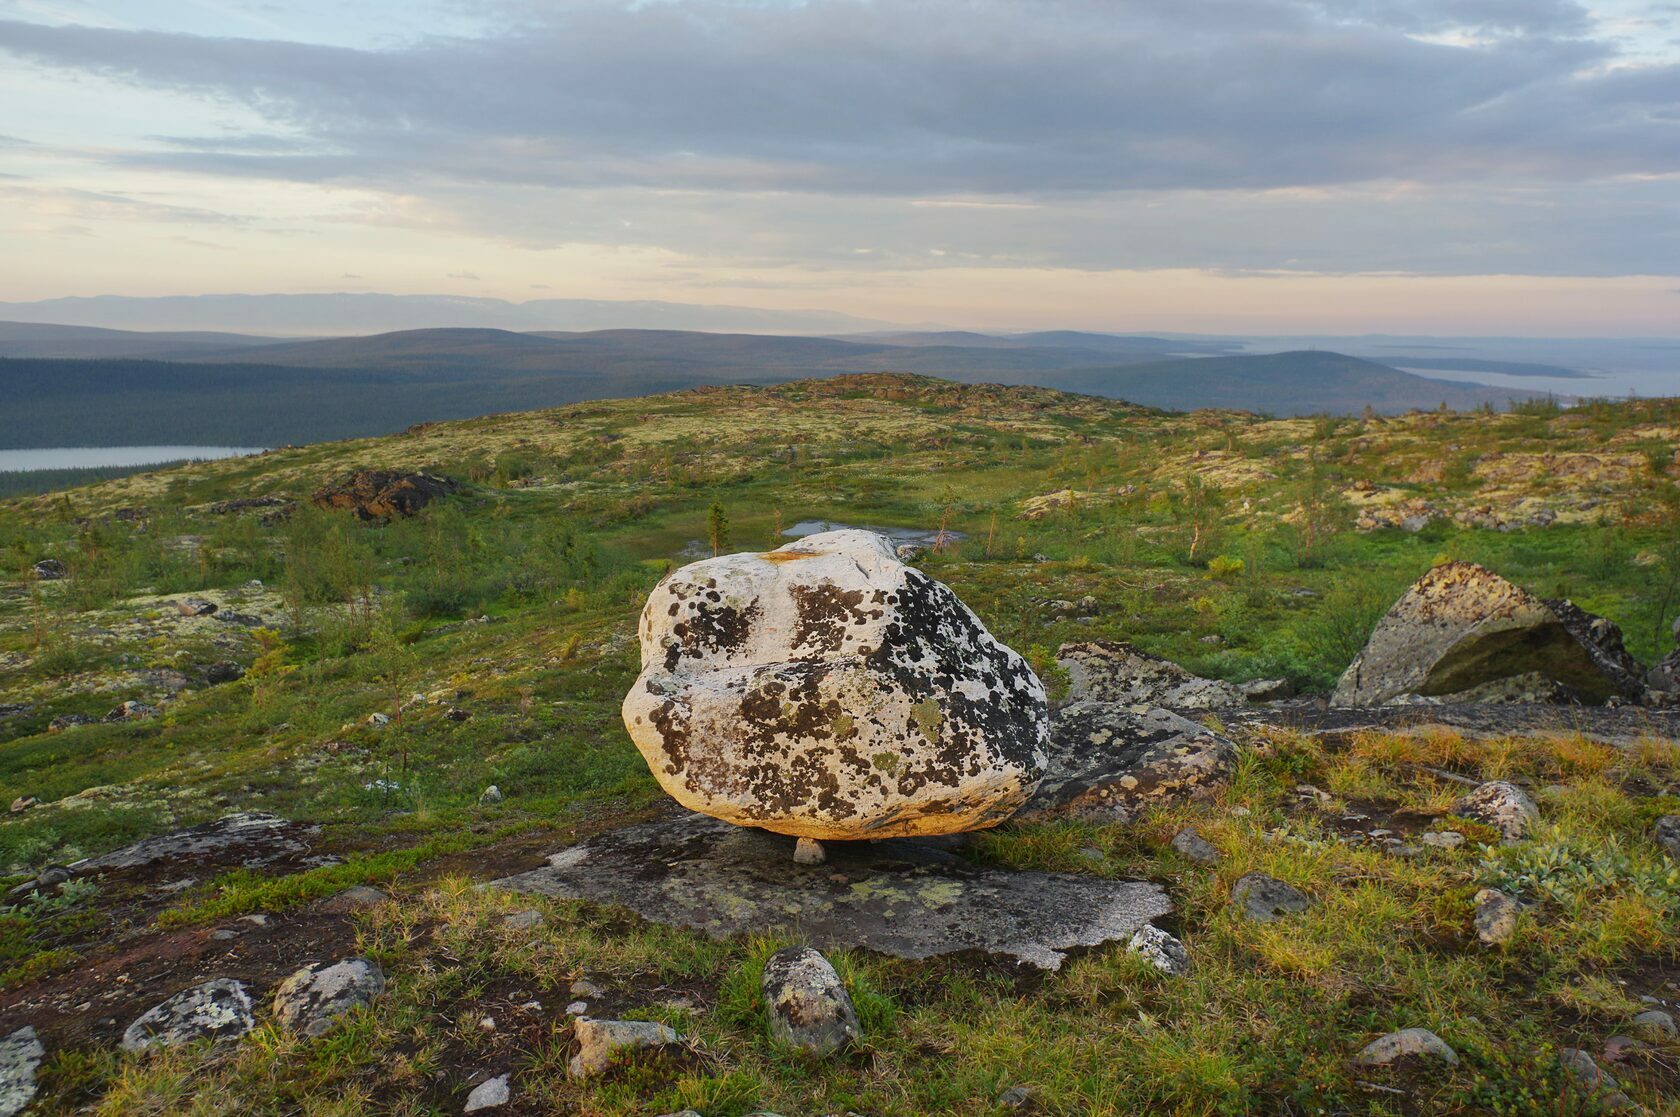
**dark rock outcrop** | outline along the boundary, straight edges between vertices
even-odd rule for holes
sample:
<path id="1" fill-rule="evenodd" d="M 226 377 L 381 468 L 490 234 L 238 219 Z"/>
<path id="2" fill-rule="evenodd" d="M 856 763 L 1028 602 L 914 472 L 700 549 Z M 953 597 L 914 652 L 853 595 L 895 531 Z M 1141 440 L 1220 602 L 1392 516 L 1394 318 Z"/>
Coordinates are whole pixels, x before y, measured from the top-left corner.
<path id="1" fill-rule="evenodd" d="M 1455 561 L 1433 568 L 1408 590 L 1378 623 L 1369 640 L 1339 681 L 1330 703 L 1340 707 L 1371 706 L 1398 702 L 1551 701 L 1564 694 L 1583 702 L 1598 703 L 1614 697 L 1643 699 L 1645 689 L 1637 667 L 1621 648 L 1621 635 L 1614 625 L 1565 602 L 1546 602 L 1475 563 Z"/>
<path id="2" fill-rule="evenodd" d="M 319 508 L 348 510 L 364 521 L 384 521 L 411 516 L 435 500 L 456 491 L 458 484 L 450 478 L 424 473 L 369 469 L 359 471 L 319 489 L 311 495 L 311 502 Z"/>

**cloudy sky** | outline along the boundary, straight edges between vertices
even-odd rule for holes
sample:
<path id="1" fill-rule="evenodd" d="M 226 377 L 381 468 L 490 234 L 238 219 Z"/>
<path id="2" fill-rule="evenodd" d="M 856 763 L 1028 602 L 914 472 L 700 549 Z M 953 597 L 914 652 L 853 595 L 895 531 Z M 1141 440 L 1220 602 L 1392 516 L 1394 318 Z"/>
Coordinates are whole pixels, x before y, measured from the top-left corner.
<path id="1" fill-rule="evenodd" d="M 974 326 L 1162 330 L 1680 335 L 1680 2 L 1668 0 L 654 0 L 0 0 L 0 301 L 73 295 L 356 290 L 528 297 L 626 298 L 831 309 L 895 321 Z"/>

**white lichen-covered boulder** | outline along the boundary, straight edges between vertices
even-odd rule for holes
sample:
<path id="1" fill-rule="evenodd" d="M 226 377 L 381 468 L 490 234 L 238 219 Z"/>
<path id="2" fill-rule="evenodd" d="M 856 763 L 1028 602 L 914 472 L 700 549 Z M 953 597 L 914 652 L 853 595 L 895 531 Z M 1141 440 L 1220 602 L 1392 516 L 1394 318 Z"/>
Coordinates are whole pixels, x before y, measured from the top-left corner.
<path id="1" fill-rule="evenodd" d="M 639 621 L 643 670 L 623 703 L 625 726 L 664 789 L 686 807 L 740 825 L 816 839 L 857 839 L 953 833 L 996 825 L 1029 799 L 1045 769 L 1049 728 L 1045 689 L 1022 658 L 993 638 L 977 618 L 948 588 L 898 559 L 889 541 L 868 531 L 844 530 L 815 534 L 772 552 L 726 555 L 682 567 L 654 589 Z"/>

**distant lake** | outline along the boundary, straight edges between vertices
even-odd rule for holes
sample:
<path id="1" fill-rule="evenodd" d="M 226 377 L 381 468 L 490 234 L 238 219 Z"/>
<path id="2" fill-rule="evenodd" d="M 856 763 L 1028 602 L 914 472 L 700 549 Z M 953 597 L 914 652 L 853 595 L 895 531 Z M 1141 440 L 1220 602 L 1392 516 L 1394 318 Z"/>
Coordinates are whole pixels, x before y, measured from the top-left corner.
<path id="1" fill-rule="evenodd" d="M 249 447 L 176 445 L 151 446 L 46 448 L 42 449 L 0 450 L 0 472 L 109 467 L 128 467 L 184 460 L 209 460 L 250 455 L 264 452 L 264 448 Z"/>

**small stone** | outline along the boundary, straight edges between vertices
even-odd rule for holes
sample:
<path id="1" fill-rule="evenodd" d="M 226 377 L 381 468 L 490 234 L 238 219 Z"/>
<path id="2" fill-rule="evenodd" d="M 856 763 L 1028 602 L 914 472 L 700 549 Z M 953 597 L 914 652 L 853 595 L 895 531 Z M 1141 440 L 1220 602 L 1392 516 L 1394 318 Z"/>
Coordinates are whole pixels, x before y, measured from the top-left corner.
<path id="1" fill-rule="evenodd" d="M 232 661 L 220 661 L 209 664 L 204 670 L 205 681 L 210 685 L 219 685 L 240 680 L 245 675 L 245 669 L 237 663 Z"/>
<path id="2" fill-rule="evenodd" d="M 1673 1017 L 1669 1012 L 1659 1009 L 1651 1009 L 1638 1014 L 1632 1021 L 1634 1028 L 1643 1034 L 1656 1038 L 1671 1039 L 1680 1037 L 1680 1032 Z"/>
<path id="3" fill-rule="evenodd" d="M 1463 834 L 1455 831 L 1430 831 L 1419 836 L 1418 841 L 1425 846 L 1446 850 L 1456 849 L 1467 841 Z"/>
<path id="4" fill-rule="evenodd" d="M 464 1106 L 463 1113 L 470 1113 L 506 1105 L 510 1099 L 509 1075 L 504 1074 L 482 1081 L 469 1093 Z"/>
<path id="5" fill-rule="evenodd" d="M 108 723 L 143 720 L 155 716 L 158 712 L 156 707 L 147 704 L 136 700 L 127 700 L 109 712 L 104 719 Z"/>
<path id="6" fill-rule="evenodd" d="M 1520 906 L 1515 899 L 1498 890 L 1482 888 L 1473 899 L 1476 905 L 1474 923 L 1478 941 L 1487 946 L 1496 946 L 1508 942 L 1515 933 Z"/>
<path id="7" fill-rule="evenodd" d="M 1625 1035 L 1611 1036 L 1605 1043 L 1602 1054 L 1605 1062 L 1620 1063 L 1626 1062 L 1635 1055 L 1648 1049 L 1648 1045 L 1636 1038 Z"/>
<path id="8" fill-rule="evenodd" d="M 45 581 L 62 580 L 67 575 L 67 568 L 63 562 L 54 558 L 48 558 L 35 563 L 31 569 L 38 580 Z"/>
<path id="9" fill-rule="evenodd" d="M 493 1017 L 486 1015 L 480 1019 L 479 1024 L 481 1030 L 487 1033 L 493 1033 L 497 1031 L 497 1023 Z"/>
<path id="10" fill-rule="evenodd" d="M 249 992 L 241 982 L 219 977 L 175 995 L 141 1015 L 125 1031 L 121 1043 L 124 1051 L 137 1052 L 156 1047 L 172 1047 L 207 1038 L 215 1042 L 237 1039 L 253 1029 L 255 1024 Z"/>
<path id="11" fill-rule="evenodd" d="M 446 710 L 445 717 L 452 722 L 460 723 L 471 719 L 472 715 L 469 711 L 456 707 L 451 707 Z"/>
<path id="12" fill-rule="evenodd" d="M 1296 691 L 1293 684 L 1286 678 L 1257 679 L 1241 685 L 1241 689 L 1246 699 L 1252 703 L 1263 703 L 1283 700 L 1292 697 Z"/>
<path id="13" fill-rule="evenodd" d="M 1231 898 L 1233 905 L 1239 906 L 1247 918 L 1259 922 L 1269 922 L 1282 915 L 1300 913 L 1311 906 L 1312 901 L 1305 893 L 1271 876 L 1257 872 L 1249 872 L 1238 879 L 1232 887 Z"/>
<path id="14" fill-rule="evenodd" d="M 1354 1057 L 1354 1064 L 1364 1067 L 1388 1066 L 1403 1058 L 1434 1058 L 1455 1066 L 1459 1060 L 1455 1052 L 1434 1033 L 1426 1029 L 1413 1027 L 1392 1032 L 1371 1042 Z"/>
<path id="15" fill-rule="evenodd" d="M 1142 957 L 1163 974 L 1176 975 L 1186 972 L 1190 964 L 1188 952 L 1181 941 L 1166 931 L 1152 925 L 1145 925 L 1136 931 L 1127 945 L 1128 951 Z"/>
<path id="16" fill-rule="evenodd" d="M 574 1034 L 580 1049 L 569 1062 L 569 1072 L 573 1078 L 589 1077 L 608 1070 L 616 1059 L 637 1051 L 664 1048 L 680 1042 L 680 1035 L 665 1025 L 645 1021 L 599 1020 L 588 1017 L 579 1017 L 573 1022 Z"/>
<path id="17" fill-rule="evenodd" d="M 187 617 L 207 616 L 217 612 L 218 606 L 214 603 L 201 598 L 184 598 L 173 603 L 181 615 Z"/>
<path id="18" fill-rule="evenodd" d="M 529 909 L 507 915 L 502 920 L 502 925 L 509 930 L 529 930 L 541 927 L 546 923 L 546 917 L 542 912 L 535 909 Z"/>
<path id="19" fill-rule="evenodd" d="M 375 963 L 365 958 L 353 958 L 331 963 L 315 963 L 297 971 L 280 984 L 274 999 L 274 1013 L 281 1025 L 309 1036 L 320 1036 L 331 1030 L 341 1016 L 355 1009 L 368 1007 L 383 993 L 385 984 L 383 973 Z"/>
<path id="20" fill-rule="evenodd" d="M 1680 815 L 1667 815 L 1657 819 L 1653 831 L 1656 842 L 1671 859 L 1680 861 Z"/>
<path id="21" fill-rule="evenodd" d="M 586 1001 L 579 1000 L 568 1003 L 565 1008 L 565 1014 L 568 1016 L 582 1016 L 586 1014 L 588 1010 L 588 1005 Z"/>
<path id="22" fill-rule="evenodd" d="M 1311 784 L 1298 784 L 1295 789 L 1297 795 L 1303 799 L 1326 803 L 1331 802 L 1333 798 L 1330 794 Z"/>
<path id="23" fill-rule="evenodd" d="M 826 852 L 821 842 L 815 839 L 806 837 L 801 837 L 796 840 L 793 856 L 795 863 L 802 865 L 818 865 L 826 862 Z"/>
<path id="24" fill-rule="evenodd" d="M 10 805 L 10 813 L 21 813 L 39 804 L 38 800 L 33 796 L 26 795 L 15 798 Z"/>
<path id="25" fill-rule="evenodd" d="M 321 902 L 321 910 L 330 914 L 348 914 L 356 911 L 365 910 L 386 902 L 390 899 L 388 894 L 377 888 L 365 885 L 357 885 L 340 892 Z"/>
<path id="26" fill-rule="evenodd" d="M 493 805 L 501 803 L 505 797 L 497 785 L 488 785 L 481 794 L 478 801 L 480 805 Z"/>
<path id="27" fill-rule="evenodd" d="M 580 978 L 573 981 L 569 987 L 570 995 L 576 998 L 585 999 L 600 998 L 603 994 L 603 989 L 587 979 Z"/>
<path id="28" fill-rule="evenodd" d="M 1622 1090 L 1619 1083 L 1612 1075 L 1600 1068 L 1587 1052 L 1572 1047 L 1560 1050 L 1560 1064 L 1571 1075 L 1580 1091 L 1600 1108 L 1610 1112 L 1632 1112 L 1641 1109 Z"/>
<path id="29" fill-rule="evenodd" d="M 38 1070 L 45 1057 L 45 1049 L 32 1027 L 25 1026 L 12 1032 L 0 1041 L 0 1117 L 14 1117 L 28 1107 L 35 1097 L 38 1087 L 36 1079 Z"/>
<path id="30" fill-rule="evenodd" d="M 761 988 L 769 1011 L 770 1032 L 774 1038 L 813 1054 L 830 1055 L 861 1037 L 861 1029 L 852 1002 L 834 968 L 820 952 L 808 947 L 791 947 L 775 952 L 764 965 Z"/>
<path id="31" fill-rule="evenodd" d="M 366 724 L 372 727 L 382 727 L 388 725 L 390 721 L 390 716 L 382 712 L 375 712 L 368 715 L 366 719 Z"/>
<path id="32" fill-rule="evenodd" d="M 1482 822 L 1499 830 L 1507 842 L 1517 841 L 1525 836 L 1530 825 L 1539 815 L 1538 808 L 1530 797 L 1515 785 L 1506 781 L 1492 781 L 1482 784 L 1455 804 L 1459 815 Z"/>
<path id="33" fill-rule="evenodd" d="M 1031 1091 L 1025 1086 L 1015 1086 L 1002 1091 L 997 1098 L 997 1103 L 1000 1107 L 1008 1109 L 1020 1109 L 1027 1105 L 1031 1097 Z"/>
<path id="34" fill-rule="evenodd" d="M 229 941 L 237 939 L 241 933 L 238 930 L 230 928 L 218 928 L 211 931 L 208 937 L 213 941 Z"/>

